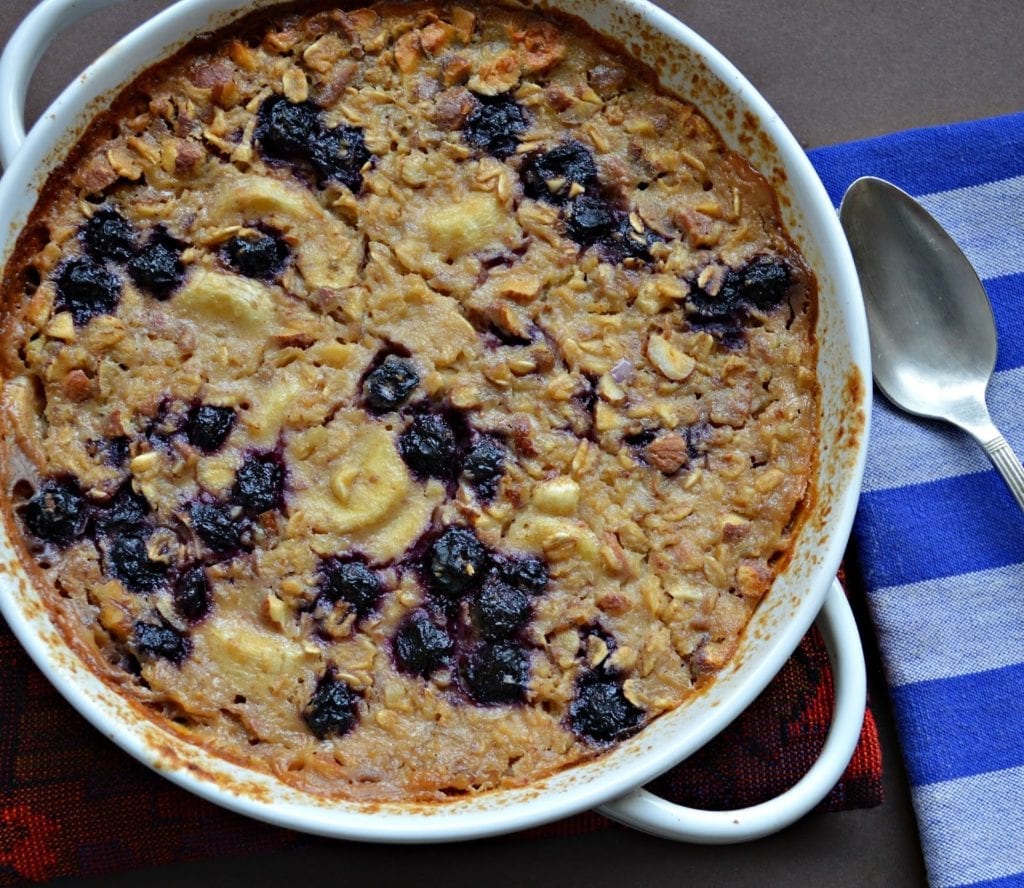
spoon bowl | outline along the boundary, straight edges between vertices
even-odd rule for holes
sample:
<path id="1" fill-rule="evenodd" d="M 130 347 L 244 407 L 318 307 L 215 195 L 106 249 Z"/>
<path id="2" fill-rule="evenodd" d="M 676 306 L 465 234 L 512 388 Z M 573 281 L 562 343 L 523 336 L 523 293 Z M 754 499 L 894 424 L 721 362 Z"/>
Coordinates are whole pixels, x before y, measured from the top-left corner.
<path id="1" fill-rule="evenodd" d="M 985 289 L 973 267 L 953 239 L 919 203 L 891 183 L 867 176 L 852 183 L 842 202 L 840 214 L 862 285 L 868 322 L 875 380 L 888 399 L 905 411 L 920 416 L 945 420 L 959 426 L 978 440 L 1024 509 L 1024 470 L 989 416 L 984 396 L 998 356 L 995 321 Z"/>

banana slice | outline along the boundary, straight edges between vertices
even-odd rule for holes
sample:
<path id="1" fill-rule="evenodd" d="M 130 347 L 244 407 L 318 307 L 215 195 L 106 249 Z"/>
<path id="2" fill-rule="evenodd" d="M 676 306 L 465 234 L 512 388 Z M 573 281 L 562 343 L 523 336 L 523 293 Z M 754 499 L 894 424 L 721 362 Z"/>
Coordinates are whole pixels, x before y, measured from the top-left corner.
<path id="1" fill-rule="evenodd" d="M 218 333 L 254 337 L 264 334 L 274 318 L 274 308 L 272 298 L 265 287 L 254 281 L 235 275 L 202 270 L 195 273 L 183 291 L 173 299 L 172 306 L 187 317 Z"/>
<path id="2" fill-rule="evenodd" d="M 450 258 L 455 258 L 493 246 L 503 246 L 518 235 L 517 227 L 509 214 L 500 205 L 494 192 L 472 192 L 460 201 L 431 213 L 426 223 L 426 233 L 432 250 Z"/>
<path id="3" fill-rule="evenodd" d="M 359 429 L 344 453 L 328 467 L 321 481 L 299 495 L 298 506 L 309 526 L 316 532 L 347 534 L 373 527 L 381 523 L 402 504 L 410 490 L 411 482 L 407 469 L 396 449 L 390 433 L 382 425 L 370 424 Z"/>
<path id="4" fill-rule="evenodd" d="M 274 214 L 297 222 L 305 219 L 324 215 L 324 211 L 305 190 L 298 189 L 276 180 L 259 176 L 245 176 L 227 180 L 214 204 L 214 218 L 224 222 L 235 215 L 257 220 Z"/>
<path id="5" fill-rule="evenodd" d="M 227 622 L 208 621 L 196 636 L 196 642 L 200 649 L 196 662 L 209 662 L 213 668 L 215 688 L 211 689 L 214 696 L 242 694 L 255 700 L 269 698 L 282 681 L 300 672 L 307 664 L 315 662 L 315 658 L 279 632 L 270 632 L 245 626 L 241 621 L 232 620 Z"/>

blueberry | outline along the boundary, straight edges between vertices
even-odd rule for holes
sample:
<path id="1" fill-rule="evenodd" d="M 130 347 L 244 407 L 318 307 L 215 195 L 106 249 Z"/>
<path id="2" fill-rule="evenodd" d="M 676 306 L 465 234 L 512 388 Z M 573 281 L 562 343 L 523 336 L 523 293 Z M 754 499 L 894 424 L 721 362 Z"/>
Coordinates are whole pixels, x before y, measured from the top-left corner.
<path id="1" fill-rule="evenodd" d="M 417 610 L 410 614 L 399 627 L 393 642 L 393 648 L 396 661 L 400 670 L 407 673 L 426 677 L 442 666 L 446 664 L 454 646 L 451 638 L 445 629 L 436 625 L 425 610 Z"/>
<path id="2" fill-rule="evenodd" d="M 544 592 L 549 581 L 549 573 L 546 564 L 539 558 L 532 555 L 510 556 L 506 555 L 497 561 L 495 568 L 497 576 L 510 585 L 534 595 L 538 595 Z"/>
<path id="3" fill-rule="evenodd" d="M 96 524 L 104 530 L 109 530 L 117 528 L 130 528 L 141 523 L 150 510 L 150 504 L 144 495 L 135 491 L 132 483 L 129 479 L 118 490 L 107 504 L 96 511 Z"/>
<path id="4" fill-rule="evenodd" d="M 284 466 L 279 456 L 274 453 L 248 454 L 236 475 L 236 481 L 232 491 L 232 500 L 257 514 L 273 509 L 281 509 L 285 476 Z"/>
<path id="5" fill-rule="evenodd" d="M 504 472 L 506 453 L 504 448 L 491 437 L 481 436 L 474 443 L 467 454 L 463 466 L 463 472 L 466 477 L 477 489 L 479 494 L 483 500 L 490 500 L 496 495 L 499 481 Z"/>
<path id="6" fill-rule="evenodd" d="M 598 172 L 593 156 L 589 149 L 578 141 L 571 140 L 562 143 L 546 152 L 535 152 L 526 156 L 520 169 L 520 177 L 527 197 L 561 205 L 568 200 L 571 186 L 574 182 L 587 189 L 591 189 L 598 184 Z M 548 182 L 561 184 L 553 191 Z"/>
<path id="7" fill-rule="evenodd" d="M 651 260 L 650 247 L 654 240 L 652 233 L 638 234 L 633 229 L 627 213 L 610 205 L 603 196 L 584 194 L 567 204 L 565 229 L 568 236 L 583 247 L 598 246 L 605 261 L 619 264 L 630 258 L 646 261 Z"/>
<path id="8" fill-rule="evenodd" d="M 448 478 L 456 473 L 455 459 L 457 454 L 457 443 L 453 429 L 443 416 L 433 413 L 421 413 L 414 416 L 410 425 L 399 438 L 399 451 L 406 464 L 417 474 L 423 477 Z"/>
<path id="9" fill-rule="evenodd" d="M 120 213 L 109 207 L 104 207 L 97 210 L 89 220 L 84 223 L 80 230 L 80 237 L 87 253 L 99 260 L 108 260 L 118 262 L 126 262 L 134 256 L 138 248 L 136 233 L 132 225 Z"/>
<path id="10" fill-rule="evenodd" d="M 217 553 L 225 553 L 237 549 L 241 546 L 247 526 L 235 513 L 235 509 L 228 504 L 216 503 L 193 503 L 189 510 L 192 529 L 207 547 Z"/>
<path id="11" fill-rule="evenodd" d="M 528 593 L 507 583 L 492 573 L 486 579 L 474 605 L 473 611 L 475 622 L 482 636 L 490 641 L 509 637 L 527 624 L 531 615 L 531 600 Z"/>
<path id="12" fill-rule="evenodd" d="M 140 621 L 134 625 L 134 647 L 140 656 L 151 659 L 165 659 L 177 665 L 181 664 L 191 651 L 191 642 L 186 636 L 171 626 Z"/>
<path id="13" fill-rule="evenodd" d="M 199 404 L 191 408 L 186 419 L 184 430 L 188 441 L 191 445 L 207 453 L 215 451 L 222 445 L 232 430 L 236 418 L 234 410 L 230 407 Z"/>
<path id="14" fill-rule="evenodd" d="M 702 326 L 713 325 L 721 325 L 742 326 L 745 308 L 740 297 L 740 290 L 731 271 L 717 292 L 713 295 L 700 288 L 693 289 L 688 298 L 694 312 L 689 321 Z"/>
<path id="15" fill-rule="evenodd" d="M 601 240 L 610 238 L 618 232 L 621 224 L 621 212 L 612 207 L 600 196 L 583 194 L 567 205 L 566 232 L 575 241 L 584 246 L 589 246 Z"/>
<path id="16" fill-rule="evenodd" d="M 318 587 L 319 597 L 332 605 L 340 601 L 345 601 L 361 620 L 366 617 L 376 608 L 383 591 L 383 585 L 378 574 L 361 562 L 353 561 L 342 562 L 337 559 L 329 559 L 322 562 Z"/>
<path id="17" fill-rule="evenodd" d="M 382 362 L 366 376 L 363 386 L 364 395 L 367 403 L 374 412 L 382 413 L 395 410 L 407 400 L 420 381 L 419 376 L 411 362 L 392 354 L 386 356 Z"/>
<path id="18" fill-rule="evenodd" d="M 685 433 L 685 437 L 687 444 L 687 451 L 690 459 L 694 460 L 706 454 L 708 449 L 708 440 L 711 435 L 711 426 L 706 422 L 700 422 L 686 428 Z"/>
<path id="19" fill-rule="evenodd" d="M 621 685 L 612 675 L 592 673 L 577 682 L 576 694 L 569 708 L 569 721 L 571 729 L 578 735 L 591 742 L 604 743 L 617 739 L 636 729 L 640 723 L 643 712 L 626 698 Z"/>
<path id="20" fill-rule="evenodd" d="M 623 443 L 635 451 L 636 457 L 641 461 L 646 461 L 645 451 L 648 445 L 658 437 L 658 433 L 656 429 L 641 429 L 639 432 L 623 435 Z"/>
<path id="21" fill-rule="evenodd" d="M 324 674 L 320 677 L 307 705 L 302 712 L 302 717 L 314 735 L 321 740 L 332 734 L 341 736 L 349 732 L 356 724 L 358 694 L 343 681 L 336 677 L 333 667 L 328 667 Z"/>
<path id="22" fill-rule="evenodd" d="M 179 615 L 190 622 L 195 622 L 206 616 L 209 612 L 211 607 L 208 580 L 204 567 L 200 564 L 193 564 L 180 572 L 176 580 L 172 596 L 174 607 Z"/>
<path id="23" fill-rule="evenodd" d="M 105 455 L 107 462 L 112 466 L 116 468 L 124 468 L 130 454 L 130 439 L 126 436 L 117 436 L 104 439 L 98 444 Z"/>
<path id="24" fill-rule="evenodd" d="M 116 309 L 122 292 L 122 282 L 116 274 L 89 257 L 79 257 L 64 263 L 57 275 L 55 308 L 59 311 L 70 311 L 75 325 L 84 326 L 94 316 L 113 313 Z"/>
<path id="25" fill-rule="evenodd" d="M 284 268 L 290 252 L 286 243 L 279 238 L 268 235 L 259 235 L 255 237 L 235 237 L 228 241 L 224 248 L 224 259 L 230 267 L 246 277 L 263 280 L 271 280 L 277 277 Z"/>
<path id="26" fill-rule="evenodd" d="M 122 582 L 129 591 L 142 594 L 154 591 L 165 583 L 169 568 L 166 562 L 153 560 L 149 557 L 146 536 L 140 533 L 120 535 L 111 540 L 106 550 L 106 564 L 109 574 Z"/>
<path id="27" fill-rule="evenodd" d="M 372 157 L 366 146 L 362 130 L 342 124 L 332 130 L 325 126 L 322 111 L 312 102 L 293 103 L 281 96 L 274 95 L 266 99 L 258 110 L 255 138 L 264 156 L 270 159 L 313 168 L 320 182 L 336 180 L 358 193 L 362 183 L 362 168 Z"/>
<path id="28" fill-rule="evenodd" d="M 529 655 L 522 646 L 508 641 L 495 644 L 482 644 L 471 653 L 465 665 L 464 676 L 468 692 L 477 703 L 490 704 L 520 702 L 524 699 L 529 678 Z"/>
<path id="29" fill-rule="evenodd" d="M 780 306 L 784 300 L 792 283 L 792 270 L 788 263 L 778 257 L 763 255 L 754 258 L 739 270 L 728 274 L 724 287 L 737 290 L 739 300 L 748 305 L 763 311 L 771 311 Z"/>
<path id="30" fill-rule="evenodd" d="M 362 129 L 350 126 L 340 125 L 332 129 L 325 130 L 314 138 L 310 146 L 310 160 L 321 181 L 338 181 L 347 187 L 354 193 L 358 193 L 362 185 L 362 168 L 372 157 L 366 146 Z"/>
<path id="31" fill-rule="evenodd" d="M 60 546 L 66 546 L 82 531 L 86 517 L 86 508 L 78 482 L 72 478 L 47 480 L 19 511 L 23 522 L 31 534 L 41 540 Z"/>
<path id="32" fill-rule="evenodd" d="M 163 227 L 157 227 L 152 233 L 146 244 L 137 255 L 128 265 L 128 273 L 138 288 L 161 301 L 168 298 L 180 285 L 185 275 L 185 270 L 181 260 L 184 245 L 171 236 Z"/>
<path id="33" fill-rule="evenodd" d="M 306 157 L 310 141 L 322 130 L 322 111 L 311 101 L 293 103 L 278 94 L 267 98 L 261 105 L 257 113 L 255 137 L 264 155 L 274 160 L 289 161 Z"/>
<path id="34" fill-rule="evenodd" d="M 470 145 L 501 159 L 506 158 L 514 154 L 519 143 L 519 137 L 528 127 L 528 122 L 522 107 L 507 92 L 496 96 L 476 95 L 477 105 L 466 118 L 462 132 L 464 140 Z"/>
<path id="35" fill-rule="evenodd" d="M 488 568 L 489 554 L 471 530 L 464 527 L 453 526 L 447 528 L 429 548 L 427 566 L 431 586 L 444 597 L 455 598 L 471 588 L 480 585 Z"/>

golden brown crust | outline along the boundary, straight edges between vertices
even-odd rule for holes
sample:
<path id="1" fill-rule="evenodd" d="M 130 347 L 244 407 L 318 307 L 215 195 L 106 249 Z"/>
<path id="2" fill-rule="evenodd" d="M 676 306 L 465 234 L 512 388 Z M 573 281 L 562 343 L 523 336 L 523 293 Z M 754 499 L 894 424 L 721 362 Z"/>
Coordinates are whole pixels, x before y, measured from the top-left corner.
<path id="1" fill-rule="evenodd" d="M 814 465 L 817 428 L 813 277 L 784 233 L 771 187 L 724 144 L 695 108 L 656 89 L 645 72 L 574 22 L 515 10 L 422 4 L 262 16 L 195 43 L 139 79 L 94 124 L 46 189 L 4 275 L 4 421 L 18 449 L 6 486 L 22 523 L 49 484 L 76 483 L 83 517 L 64 540 L 24 536 L 76 638 L 124 689 L 199 742 L 317 792 L 369 799 L 429 799 L 525 783 L 584 758 L 684 700 L 726 663 L 787 552 Z M 431 578 L 431 544 L 450 526 L 470 528 L 495 564 L 452 605 Z M 508 560 L 529 554 L 548 565 L 547 588 L 530 592 L 527 625 L 491 627 L 478 602 Z M 393 640 L 419 611 L 450 635 L 453 649 L 431 669 L 403 668 Z M 357 555 L 386 590 L 367 610 L 323 598 L 328 571 Z M 328 157 L 260 128 L 273 101 L 306 108 L 317 138 L 349 140 Z M 389 353 L 404 358 L 417 377 L 413 393 L 392 411 L 367 404 L 367 376 Z M 504 645 L 528 659 L 528 681 L 511 705 L 483 686 L 481 653 Z M 407 451 L 417 417 L 451 426 L 457 470 L 424 470 Z M 68 267 L 86 260 L 118 279 L 116 305 L 94 312 L 69 297 Z M 242 475 L 258 460 L 285 473 L 284 499 L 265 507 L 239 493 Z M 225 444 L 205 449 L 184 430 L 198 404 L 234 411 Z M 116 210 L 136 242 L 117 257 L 80 233 L 91 217 Z M 130 264 L 164 239 L 181 271 L 167 290 Z M 218 552 L 198 527 L 197 507 L 221 507 L 242 536 Z M 482 440 L 497 445 L 505 464 L 492 492 L 462 463 Z M 317 689 L 324 681 L 344 684 L 353 724 L 317 720 Z M 282 261 L 261 276 L 231 258 L 232 244 L 262 240 Z M 204 570 L 212 609 L 196 617 L 179 600 L 187 569 Z M 619 729 L 596 727 L 587 682 L 613 686 Z M 111 502 L 130 489 L 149 513 L 110 526 Z M 140 624 L 171 632 L 145 640 Z M 122 549 L 127 537 L 140 540 L 140 554 Z"/>

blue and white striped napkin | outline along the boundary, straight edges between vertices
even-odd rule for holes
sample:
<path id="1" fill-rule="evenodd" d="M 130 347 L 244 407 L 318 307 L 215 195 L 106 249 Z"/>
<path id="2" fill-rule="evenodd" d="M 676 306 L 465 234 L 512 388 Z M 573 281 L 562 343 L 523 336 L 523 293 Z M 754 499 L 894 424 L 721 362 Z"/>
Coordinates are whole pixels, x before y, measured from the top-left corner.
<path id="1" fill-rule="evenodd" d="M 978 446 L 964 434 L 941 423 L 912 418 L 895 410 L 879 393 L 854 538 L 883 655 L 931 883 L 935 886 L 1024 886 L 1024 516 Z M 989 292 L 998 328 L 999 356 L 988 399 L 992 415 L 1018 455 L 1024 455 L 1024 113 L 1007 117 L 914 131 L 811 151 L 810 155 L 836 205 L 854 178 L 872 174 L 889 180 L 921 200 L 966 252 Z"/>

